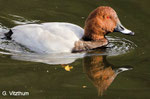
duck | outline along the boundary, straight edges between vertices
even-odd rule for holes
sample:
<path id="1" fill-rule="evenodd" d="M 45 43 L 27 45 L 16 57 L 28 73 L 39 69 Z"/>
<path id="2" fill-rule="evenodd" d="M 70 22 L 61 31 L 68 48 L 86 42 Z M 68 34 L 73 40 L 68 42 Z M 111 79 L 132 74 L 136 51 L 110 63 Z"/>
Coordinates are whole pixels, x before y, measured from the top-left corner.
<path id="1" fill-rule="evenodd" d="M 79 52 L 91 50 L 98 48 L 100 48 L 106 46 L 109 42 L 105 36 L 106 35 L 113 32 L 120 32 L 124 34 L 131 35 L 135 35 L 133 34 L 135 33 L 130 30 L 125 28 L 121 23 L 117 15 L 116 11 L 112 8 L 108 6 L 102 6 L 98 7 L 90 13 L 85 21 L 85 24 L 84 29 L 77 25 L 71 23 L 63 22 L 50 22 L 38 24 L 30 24 L 20 25 L 13 27 L 8 31 L 10 32 L 5 33 L 5 38 L 8 40 L 12 40 L 30 50 L 37 53 L 57 53 L 68 52 L 70 53 Z"/>

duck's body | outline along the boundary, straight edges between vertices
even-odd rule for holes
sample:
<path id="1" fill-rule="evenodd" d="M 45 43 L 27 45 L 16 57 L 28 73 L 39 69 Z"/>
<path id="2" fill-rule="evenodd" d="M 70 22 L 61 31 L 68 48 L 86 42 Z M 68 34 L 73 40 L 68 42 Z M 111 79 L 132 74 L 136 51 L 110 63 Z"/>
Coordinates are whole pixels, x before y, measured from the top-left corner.
<path id="1" fill-rule="evenodd" d="M 49 22 L 51 23 L 36 24 L 32 24 L 16 26 L 10 30 L 14 33 L 13 34 L 11 37 L 11 39 L 24 46 L 28 48 L 33 51 L 40 53 L 50 53 L 67 52 L 71 52 L 73 47 L 74 47 L 75 42 L 80 40 L 84 34 L 84 30 L 80 27 L 76 25 L 69 23 L 53 22 Z"/>
<path id="2" fill-rule="evenodd" d="M 107 7 L 103 6 L 97 8 L 89 14 L 89 15 L 85 23 L 85 24 L 84 30 L 79 26 L 69 23 L 53 22 L 49 23 L 37 24 L 33 24 L 23 25 L 17 26 L 11 29 L 10 32 L 6 33 L 5 35 L 7 39 L 11 39 L 20 44 L 28 48 L 32 51 L 40 53 L 50 53 L 69 52 L 76 52 L 83 51 L 100 47 L 108 45 L 108 41 L 105 37 L 105 35 L 114 31 L 121 32 L 125 34 L 131 34 L 133 35 L 134 33 L 122 26 L 116 13 L 111 7 Z"/>

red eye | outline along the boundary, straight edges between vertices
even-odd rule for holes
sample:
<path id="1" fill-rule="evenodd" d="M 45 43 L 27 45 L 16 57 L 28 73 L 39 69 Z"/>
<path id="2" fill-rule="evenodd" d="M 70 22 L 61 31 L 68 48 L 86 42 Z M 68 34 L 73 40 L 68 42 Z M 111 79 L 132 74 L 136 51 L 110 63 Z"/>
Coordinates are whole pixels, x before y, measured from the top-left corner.
<path id="1" fill-rule="evenodd" d="M 109 15 L 108 17 L 107 15 L 107 19 L 110 19 Z"/>

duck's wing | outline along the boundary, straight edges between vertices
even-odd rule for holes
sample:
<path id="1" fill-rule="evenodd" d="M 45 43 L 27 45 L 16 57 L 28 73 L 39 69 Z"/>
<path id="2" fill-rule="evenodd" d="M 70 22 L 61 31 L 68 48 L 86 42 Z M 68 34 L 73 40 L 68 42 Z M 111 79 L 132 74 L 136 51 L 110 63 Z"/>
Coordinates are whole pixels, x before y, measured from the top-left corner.
<path id="1" fill-rule="evenodd" d="M 103 39 L 96 41 L 85 41 L 79 40 L 75 42 L 75 45 L 73 49 L 72 48 L 72 52 L 79 52 L 93 49 L 99 48 L 107 45 L 108 44 L 108 40 L 104 38 L 105 39 Z"/>
<path id="2" fill-rule="evenodd" d="M 33 51 L 43 53 L 62 52 L 71 52 L 72 48 L 74 47 L 74 43 L 82 38 L 83 34 L 83 29 L 80 27 L 76 25 L 68 23 L 64 23 L 52 22 L 52 23 L 34 24 L 23 25 L 17 26 L 11 29 L 13 33 L 12 37 L 12 41 L 13 40 L 26 47 Z"/>

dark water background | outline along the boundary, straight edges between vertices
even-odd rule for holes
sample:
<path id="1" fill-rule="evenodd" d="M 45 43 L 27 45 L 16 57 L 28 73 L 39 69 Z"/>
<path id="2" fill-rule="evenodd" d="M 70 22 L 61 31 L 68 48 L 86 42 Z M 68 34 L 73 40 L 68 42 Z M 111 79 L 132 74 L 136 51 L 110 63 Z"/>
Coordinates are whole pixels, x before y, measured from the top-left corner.
<path id="1" fill-rule="evenodd" d="M 13 98 L 46 99 L 96 99 L 100 98 L 105 99 L 150 99 L 150 44 L 149 46 L 150 38 L 150 32 L 149 34 L 150 22 L 149 18 L 150 16 L 150 1 L 148 0 L 0 0 L 0 23 L 1 29 L 10 28 L 19 24 L 31 23 L 54 22 L 67 22 L 76 24 L 82 27 L 84 26 L 84 22 L 89 13 L 94 9 L 99 6 L 105 5 L 106 6 L 110 6 L 115 9 L 123 25 L 135 32 L 135 36 L 128 36 L 117 33 L 109 34 L 112 36 L 116 36 L 121 38 L 125 38 L 135 43 L 137 47 L 130 51 L 124 54 L 115 56 L 91 56 L 80 58 L 74 62 L 70 64 L 74 68 L 69 72 L 65 71 L 61 65 L 51 65 L 43 63 L 23 61 L 16 60 L 11 58 L 11 55 L 0 54 L 0 93 L 5 90 L 8 91 L 25 91 L 30 92 L 30 95 L 25 97 L 19 97 L 3 96 L 0 94 L 1 99 Z M 117 76 L 113 82 L 103 94 L 102 96 L 98 96 L 97 88 L 95 84 L 96 80 L 92 75 L 91 68 L 88 67 L 98 68 L 96 67 L 101 67 L 102 71 L 108 67 L 111 67 L 114 71 L 118 68 L 126 66 L 127 65 L 134 68 L 130 71 L 127 71 L 122 73 Z M 95 60 L 99 60 L 97 64 Z M 96 64 L 91 63 L 94 61 L 95 63 Z M 97 52 L 100 53 L 101 51 Z"/>

